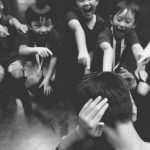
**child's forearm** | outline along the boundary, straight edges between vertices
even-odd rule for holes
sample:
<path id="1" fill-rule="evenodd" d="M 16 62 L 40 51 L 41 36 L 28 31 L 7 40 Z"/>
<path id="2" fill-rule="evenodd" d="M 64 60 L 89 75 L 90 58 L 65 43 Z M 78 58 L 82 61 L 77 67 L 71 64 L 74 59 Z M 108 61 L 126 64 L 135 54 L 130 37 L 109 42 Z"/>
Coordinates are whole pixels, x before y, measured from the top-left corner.
<path id="1" fill-rule="evenodd" d="M 45 78 L 49 81 L 50 81 L 54 72 L 56 66 L 57 58 L 53 56 L 52 56 L 50 60 L 49 66 L 47 74 Z"/>
<path id="2" fill-rule="evenodd" d="M 19 19 L 17 19 L 13 17 L 13 19 L 12 17 L 9 21 L 9 24 L 15 27 L 17 27 L 21 25 L 21 23 L 17 20 Z"/>
<path id="3" fill-rule="evenodd" d="M 29 47 L 26 45 L 21 45 L 19 48 L 19 54 L 22 55 L 26 56 L 30 55 L 35 54 L 37 53 L 36 48 L 37 47 Z"/>
<path id="4" fill-rule="evenodd" d="M 80 53 L 88 52 L 86 44 L 86 39 L 84 31 L 82 28 L 81 24 L 80 23 L 77 19 L 72 19 L 68 24 L 70 28 L 74 31 L 75 35 L 76 42 L 77 44 L 79 54 Z"/>
<path id="5" fill-rule="evenodd" d="M 142 55 L 144 51 L 143 50 L 142 46 L 138 43 L 134 44 L 133 44 L 131 48 L 132 50 L 132 52 L 134 56 L 137 63 L 138 63 L 138 62 Z"/>
<path id="6" fill-rule="evenodd" d="M 106 43 L 102 43 L 100 46 L 104 53 L 103 58 L 103 71 L 112 71 L 114 56 L 114 52 L 110 44 L 105 42 Z"/>
<path id="7" fill-rule="evenodd" d="M 59 150 L 74 150 L 72 149 L 76 147 L 74 146 L 81 142 L 84 140 L 79 136 L 78 131 L 77 133 L 78 128 L 76 128 L 76 129 L 67 135 L 63 138 L 62 139 L 59 144 L 58 149 Z"/>

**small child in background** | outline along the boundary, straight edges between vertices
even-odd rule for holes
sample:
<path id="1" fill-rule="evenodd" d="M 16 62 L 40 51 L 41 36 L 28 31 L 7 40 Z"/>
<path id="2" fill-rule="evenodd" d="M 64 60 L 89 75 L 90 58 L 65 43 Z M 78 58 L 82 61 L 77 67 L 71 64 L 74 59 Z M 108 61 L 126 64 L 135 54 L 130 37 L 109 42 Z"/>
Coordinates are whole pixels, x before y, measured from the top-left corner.
<path id="1" fill-rule="evenodd" d="M 29 30 L 29 31 L 23 38 L 22 43 L 20 46 L 19 51 L 20 55 L 24 56 L 25 60 L 24 71 L 26 79 L 26 87 L 28 88 L 30 95 L 34 96 L 38 96 L 39 94 L 47 96 L 51 94 L 52 90 L 52 82 L 54 81 L 55 75 L 55 69 L 57 58 L 57 52 L 59 48 L 60 44 L 60 37 L 58 33 L 54 28 L 53 25 L 53 21 L 52 8 L 48 5 L 41 1 L 37 1 L 37 2 L 29 7 L 26 11 L 25 15 Z"/>
<path id="2" fill-rule="evenodd" d="M 66 18 L 66 29 L 64 34 L 64 38 L 62 42 L 61 51 L 60 56 L 58 60 L 58 71 L 57 75 L 59 76 L 57 79 L 59 83 L 58 84 L 63 87 L 59 90 L 63 92 L 65 87 L 67 94 L 69 89 L 71 89 L 75 87 L 75 86 L 81 79 L 84 75 L 84 74 L 88 74 L 92 71 L 94 70 L 95 72 L 93 65 L 93 61 L 97 51 L 97 43 L 96 43 L 98 35 L 103 29 L 104 31 L 105 25 L 104 20 L 99 16 L 96 13 L 96 9 L 99 3 L 99 0 L 90 0 L 92 1 L 86 0 L 74 0 L 74 2 L 75 8 L 71 11 L 67 13 Z M 99 57 L 99 63 L 101 63 L 101 59 Z"/>
<path id="3" fill-rule="evenodd" d="M 5 68 L 7 68 L 7 71 L 15 78 L 24 76 L 23 75 L 23 68 L 19 58 L 18 51 L 19 50 L 15 49 L 14 43 L 14 38 L 17 33 L 15 29 L 17 29 L 18 32 L 26 33 L 28 29 L 26 25 L 22 24 L 15 18 L 9 15 L 4 15 L 3 12 L 4 6 L 2 1 L 0 1 L 0 81 L 1 83 L 4 77 L 5 72 Z"/>
<path id="4" fill-rule="evenodd" d="M 23 67 L 21 58 L 18 52 L 18 50 L 19 46 L 17 42 L 17 38 L 22 34 L 26 33 L 28 29 L 27 26 L 19 22 L 17 19 L 10 15 L 7 15 L 3 14 L 4 6 L 2 1 L 0 1 L 0 86 L 1 94 L 4 94 L 5 98 L 3 97 L 2 99 L 4 98 L 4 104 L 7 108 L 8 104 L 8 100 L 11 98 L 9 97 L 17 98 L 17 97 L 21 99 L 27 115 L 29 115 L 31 108 L 31 106 L 28 100 L 28 95 L 26 90 L 25 89 L 23 81 L 24 80 Z M 15 86 L 16 88 L 13 87 Z"/>
<path id="5" fill-rule="evenodd" d="M 103 50 L 105 54 L 109 48 L 113 49 L 114 53 L 113 58 L 114 56 L 114 60 L 112 64 L 106 59 L 109 57 L 103 58 L 103 71 L 113 71 L 120 74 L 121 75 L 128 81 L 130 88 L 131 89 L 132 89 L 136 88 L 137 84 L 134 75 L 124 68 L 123 65 L 125 61 L 130 54 L 130 50 L 132 50 L 132 52 L 136 61 L 138 67 L 138 61 L 143 52 L 143 49 L 136 34 L 134 29 L 136 26 L 138 22 L 139 16 L 139 5 L 132 0 L 130 1 L 124 0 L 120 0 L 122 1 L 118 1 L 113 10 L 110 17 L 110 25 L 111 23 L 110 30 L 103 31 L 99 36 L 98 41 L 99 45 L 103 43 L 107 43 L 107 45 L 103 48 Z M 113 68 L 109 70 L 108 68 L 112 68 L 111 67 Z M 109 55 L 108 53 L 106 56 Z"/>
<path id="6" fill-rule="evenodd" d="M 138 70 L 140 71 L 136 71 L 135 74 L 137 78 L 139 83 L 138 82 L 137 91 L 140 95 L 145 96 L 150 92 L 150 41 L 145 48 L 143 53 L 141 57 L 138 62 L 139 62 L 139 65 Z"/>

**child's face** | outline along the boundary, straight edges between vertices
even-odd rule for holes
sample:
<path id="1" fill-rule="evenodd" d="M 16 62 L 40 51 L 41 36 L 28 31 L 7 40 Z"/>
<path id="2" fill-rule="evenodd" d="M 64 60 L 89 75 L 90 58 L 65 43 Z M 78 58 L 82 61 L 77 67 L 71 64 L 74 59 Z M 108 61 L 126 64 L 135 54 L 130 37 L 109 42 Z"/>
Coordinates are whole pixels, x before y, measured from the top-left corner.
<path id="1" fill-rule="evenodd" d="M 98 0 L 76 0 L 75 2 L 77 7 L 82 14 L 84 18 L 88 20 L 92 19 L 94 13 L 95 13 L 97 5 L 98 5 Z"/>
<path id="2" fill-rule="evenodd" d="M 119 38 L 123 38 L 124 37 L 126 32 L 131 29 L 135 27 L 135 18 L 134 14 L 129 10 L 125 9 L 123 11 L 119 12 L 113 17 L 112 24 L 115 37 Z"/>
<path id="3" fill-rule="evenodd" d="M 0 3 L 0 15 L 2 15 L 2 12 L 4 8 L 3 2 L 1 0 Z"/>
<path id="4" fill-rule="evenodd" d="M 47 19 L 44 17 L 40 17 L 40 20 L 38 21 L 32 21 L 31 24 L 30 28 L 37 36 L 41 38 L 45 38 L 47 34 L 51 31 L 53 27 L 52 22 L 50 18 L 48 19 Z"/>

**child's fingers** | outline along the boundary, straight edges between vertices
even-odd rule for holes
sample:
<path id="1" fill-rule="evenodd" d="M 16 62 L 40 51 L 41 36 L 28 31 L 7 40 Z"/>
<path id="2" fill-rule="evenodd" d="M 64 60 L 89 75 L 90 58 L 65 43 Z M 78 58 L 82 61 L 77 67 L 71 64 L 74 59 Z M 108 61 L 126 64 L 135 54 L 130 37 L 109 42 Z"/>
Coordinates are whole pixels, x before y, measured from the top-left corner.
<path id="1" fill-rule="evenodd" d="M 101 101 L 96 105 L 95 104 L 95 108 L 94 106 L 89 115 L 89 118 L 93 118 L 100 112 L 98 111 L 102 111 L 101 110 L 106 103 L 107 103 L 108 99 L 106 98 Z"/>
<path id="2" fill-rule="evenodd" d="M 109 105 L 108 103 L 105 103 L 97 114 L 94 118 L 93 121 L 96 122 L 100 122 L 100 121 L 102 118 Z"/>
<path id="3" fill-rule="evenodd" d="M 48 50 L 48 53 L 51 55 L 53 55 L 52 51 Z"/>
<path id="4" fill-rule="evenodd" d="M 94 99 L 89 99 L 91 100 L 88 100 L 82 108 L 80 112 L 80 114 L 81 114 L 86 111 L 86 110 L 92 102 L 93 100 Z"/>
<path id="5" fill-rule="evenodd" d="M 88 107 L 86 111 L 88 114 L 91 113 L 91 112 L 95 107 L 102 99 L 101 95 L 100 97 L 99 95 Z"/>
<path id="6" fill-rule="evenodd" d="M 42 82 L 39 86 L 39 88 L 41 88 L 43 84 Z"/>

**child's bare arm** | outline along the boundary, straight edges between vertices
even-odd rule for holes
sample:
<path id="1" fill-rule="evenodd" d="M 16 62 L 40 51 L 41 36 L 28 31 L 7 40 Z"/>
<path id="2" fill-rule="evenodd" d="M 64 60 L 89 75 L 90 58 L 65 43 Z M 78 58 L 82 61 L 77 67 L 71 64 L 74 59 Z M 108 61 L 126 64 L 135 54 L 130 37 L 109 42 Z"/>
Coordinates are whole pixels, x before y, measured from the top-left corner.
<path id="1" fill-rule="evenodd" d="M 106 42 L 102 42 L 100 45 L 100 47 L 103 51 L 104 52 L 103 59 L 103 71 L 112 71 L 113 66 L 114 54 L 113 48 L 111 47 L 110 43 Z"/>
<path id="2" fill-rule="evenodd" d="M 135 43 L 137 44 L 134 44 L 131 46 L 132 52 L 134 56 L 137 63 L 138 63 L 138 62 L 142 55 L 144 51 L 143 52 L 143 48 L 140 43 Z"/>
<path id="3" fill-rule="evenodd" d="M 75 35 L 75 37 L 78 49 L 79 54 L 78 55 L 78 59 L 79 63 L 83 64 L 84 65 L 88 68 L 90 69 L 90 57 L 88 53 L 86 42 L 86 38 L 85 35 L 84 30 L 83 30 L 81 25 L 77 19 L 73 19 L 69 21 L 68 24 L 68 25 L 70 28 L 71 29 L 74 31 Z"/>
<path id="4" fill-rule="evenodd" d="M 22 33 L 26 33 L 28 30 L 28 29 L 27 25 L 20 23 L 19 20 L 13 17 L 13 19 L 12 17 L 9 21 L 9 24 L 15 27 L 18 31 Z"/>
<path id="5" fill-rule="evenodd" d="M 2 38 L 8 36 L 9 34 L 8 30 L 6 26 L 0 25 L 0 37 Z"/>
<path id="6" fill-rule="evenodd" d="M 30 47 L 26 45 L 20 45 L 19 50 L 19 54 L 22 55 L 27 56 L 28 55 L 39 54 L 42 58 L 49 57 L 51 54 L 52 56 L 52 53 L 48 48 L 44 47 Z"/>
<path id="7" fill-rule="evenodd" d="M 51 86 L 50 85 L 51 79 L 55 70 L 57 59 L 57 57 L 53 56 L 52 56 L 49 63 L 48 71 L 45 77 L 39 87 L 40 89 L 43 85 L 44 89 L 44 93 L 47 97 L 48 94 L 49 96 L 52 90 Z"/>
<path id="8" fill-rule="evenodd" d="M 145 76 L 146 74 L 145 68 L 146 64 L 144 62 L 140 62 L 144 52 L 142 46 L 138 43 L 134 44 L 133 44 L 131 48 L 135 59 L 136 60 L 136 64 L 137 66 L 135 71 L 135 75 L 137 79 L 138 79 L 142 78 L 143 82 L 144 80 L 145 82 L 147 77 Z"/>

